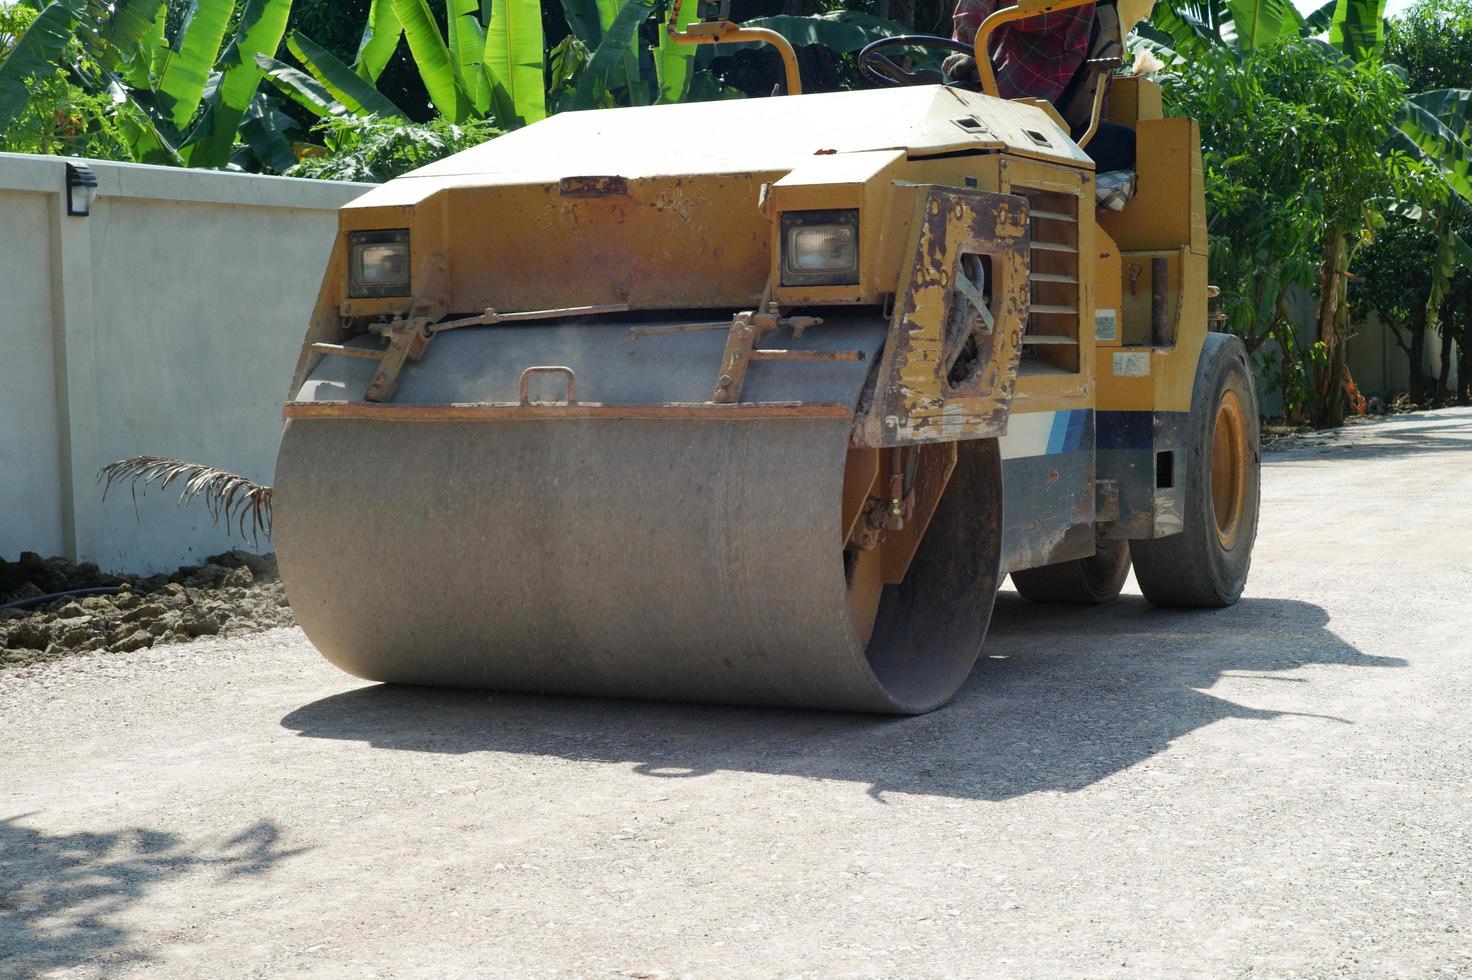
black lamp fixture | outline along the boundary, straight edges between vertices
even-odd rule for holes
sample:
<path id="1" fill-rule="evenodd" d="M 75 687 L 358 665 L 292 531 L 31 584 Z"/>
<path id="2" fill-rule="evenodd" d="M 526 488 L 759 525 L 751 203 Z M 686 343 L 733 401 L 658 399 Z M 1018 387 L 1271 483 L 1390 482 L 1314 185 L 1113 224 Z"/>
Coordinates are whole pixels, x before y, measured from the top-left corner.
<path id="1" fill-rule="evenodd" d="M 67 162 L 66 170 L 67 214 L 71 216 L 88 216 L 98 183 L 95 173 L 85 164 Z"/>

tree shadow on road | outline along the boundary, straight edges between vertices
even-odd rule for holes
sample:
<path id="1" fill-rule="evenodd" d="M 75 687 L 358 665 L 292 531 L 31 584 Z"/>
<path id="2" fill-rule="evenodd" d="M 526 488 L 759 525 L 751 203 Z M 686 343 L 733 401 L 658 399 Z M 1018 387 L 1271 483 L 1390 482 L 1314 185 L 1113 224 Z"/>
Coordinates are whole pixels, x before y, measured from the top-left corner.
<path id="1" fill-rule="evenodd" d="M 155 887 L 187 874 L 214 870 L 222 883 L 238 877 L 265 873 L 280 861 L 304 850 L 282 848 L 277 824 L 262 820 L 223 842 L 193 845 L 174 834 L 141 828 L 130 828 L 108 833 L 85 832 L 54 834 L 35 828 L 37 813 L 0 818 L 0 976 L 33 976 L 90 962 L 110 972 L 125 964 L 148 961 L 148 952 L 131 944 L 131 931 L 120 918 Z"/>
<path id="2" fill-rule="evenodd" d="M 379 749 L 437 753 L 504 752 L 635 765 L 635 771 L 654 777 L 689 778 L 723 769 L 867 783 L 874 796 L 897 791 L 997 801 L 1038 791 L 1076 791 L 1161 752 L 1176 738 L 1223 719 L 1267 721 L 1296 712 L 1252 709 L 1204 692 L 1222 675 L 1243 672 L 1269 677 L 1308 666 L 1401 667 L 1404 660 L 1363 654 L 1326 629 L 1327 615 L 1319 606 L 1290 600 L 1246 599 L 1230 609 L 1188 612 L 1156 610 L 1134 595 L 1099 608 L 1030 605 L 1011 591 L 1002 593 L 982 657 L 957 699 L 934 714 L 913 718 L 605 700 L 373 685 L 325 698 L 289 713 L 281 724 L 307 737 L 361 741 Z M 1312 685 L 1315 675 L 1308 671 L 1283 680 Z M 1264 725 L 1263 740 L 1283 737 Z"/>
<path id="3" fill-rule="evenodd" d="M 1457 413 L 1428 419 L 1421 424 L 1372 424 L 1324 431 L 1313 435 L 1301 443 L 1265 451 L 1264 464 L 1310 461 L 1326 457 L 1364 459 L 1416 456 L 1444 452 L 1472 453 L 1472 413 Z"/>

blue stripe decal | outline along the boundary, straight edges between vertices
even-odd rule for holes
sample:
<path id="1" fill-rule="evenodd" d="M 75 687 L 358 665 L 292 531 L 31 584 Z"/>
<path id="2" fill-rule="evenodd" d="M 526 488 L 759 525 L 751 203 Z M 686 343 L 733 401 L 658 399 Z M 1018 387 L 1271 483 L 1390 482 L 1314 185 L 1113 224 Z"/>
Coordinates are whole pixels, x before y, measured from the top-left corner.
<path id="1" fill-rule="evenodd" d="M 1054 454 L 1079 451 L 1085 448 L 1086 437 L 1093 412 L 1089 408 L 1054 412 L 1046 448 L 1046 454 Z"/>
<path id="2" fill-rule="evenodd" d="M 1069 418 L 1074 412 L 1059 411 L 1054 413 L 1045 453 L 1050 455 L 1062 452 L 1066 438 Z"/>
<path id="3" fill-rule="evenodd" d="M 1071 412 L 1068 427 L 1068 432 L 1065 447 L 1066 451 L 1078 451 L 1084 448 L 1086 432 L 1092 419 L 1092 410 L 1076 410 Z"/>

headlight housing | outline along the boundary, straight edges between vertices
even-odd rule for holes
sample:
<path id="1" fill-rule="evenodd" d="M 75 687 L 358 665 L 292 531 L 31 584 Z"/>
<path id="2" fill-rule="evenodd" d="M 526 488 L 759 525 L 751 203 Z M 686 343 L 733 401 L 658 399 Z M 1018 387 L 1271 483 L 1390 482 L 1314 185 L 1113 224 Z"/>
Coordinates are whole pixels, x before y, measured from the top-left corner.
<path id="1" fill-rule="evenodd" d="M 781 282 L 782 286 L 858 284 L 859 280 L 859 248 L 858 233 L 859 219 L 857 209 L 783 212 L 780 220 L 781 242 Z"/>
<path id="2" fill-rule="evenodd" d="M 349 237 L 349 296 L 355 298 L 410 295 L 410 262 L 409 233 L 407 229 L 350 232 Z"/>

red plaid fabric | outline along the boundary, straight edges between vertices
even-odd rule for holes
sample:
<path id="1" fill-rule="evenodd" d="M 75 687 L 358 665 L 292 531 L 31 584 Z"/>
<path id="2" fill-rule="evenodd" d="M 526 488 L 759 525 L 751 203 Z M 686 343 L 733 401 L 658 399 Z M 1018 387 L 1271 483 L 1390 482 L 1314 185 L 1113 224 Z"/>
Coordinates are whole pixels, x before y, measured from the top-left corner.
<path id="1" fill-rule="evenodd" d="M 1094 15 L 1093 3 L 1009 23 L 997 29 L 992 36 L 991 53 L 1000 96 L 1007 99 L 1029 97 L 1056 101 L 1087 56 Z M 953 16 L 953 37 L 962 43 L 973 44 L 980 23 L 998 8 L 1013 5 L 1011 0 L 959 0 Z"/>

